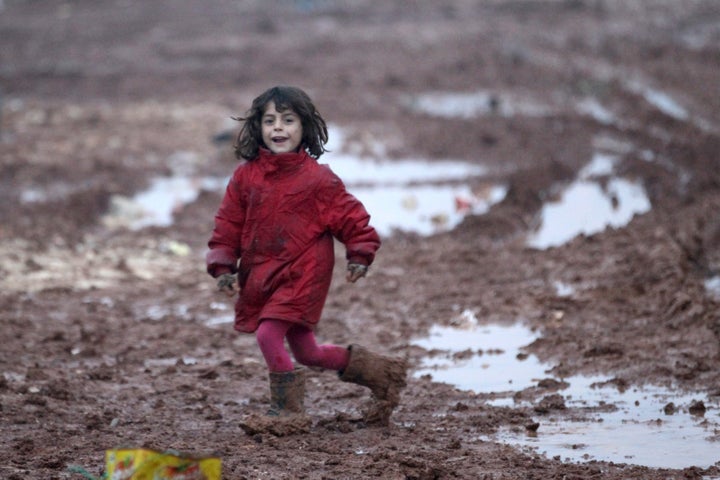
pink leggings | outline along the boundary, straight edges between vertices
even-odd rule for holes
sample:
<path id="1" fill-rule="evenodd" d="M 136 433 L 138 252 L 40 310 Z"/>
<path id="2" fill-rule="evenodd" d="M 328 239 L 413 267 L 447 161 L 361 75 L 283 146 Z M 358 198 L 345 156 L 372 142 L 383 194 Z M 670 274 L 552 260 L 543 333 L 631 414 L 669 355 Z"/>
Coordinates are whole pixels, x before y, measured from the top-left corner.
<path id="1" fill-rule="evenodd" d="M 347 366 L 349 359 L 349 351 L 345 348 L 331 344 L 317 345 L 313 331 L 306 327 L 289 322 L 272 319 L 263 319 L 256 332 L 256 340 L 271 372 L 285 372 L 292 371 L 294 367 L 292 360 L 284 345 L 285 337 L 296 360 L 300 363 L 307 366 L 315 366 L 335 370 L 344 370 Z"/>

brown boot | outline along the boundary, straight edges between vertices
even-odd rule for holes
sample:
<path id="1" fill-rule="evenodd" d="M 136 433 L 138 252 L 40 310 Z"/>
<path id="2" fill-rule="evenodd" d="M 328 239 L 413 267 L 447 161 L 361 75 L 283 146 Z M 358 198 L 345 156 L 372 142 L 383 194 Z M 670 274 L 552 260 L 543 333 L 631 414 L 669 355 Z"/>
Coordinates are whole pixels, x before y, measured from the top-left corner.
<path id="1" fill-rule="evenodd" d="M 343 371 L 338 372 L 340 380 L 353 383 L 370 388 L 374 400 L 364 414 L 364 421 L 369 424 L 375 424 L 388 425 L 390 416 L 393 410 L 399 403 L 400 392 L 406 385 L 406 377 L 407 365 L 404 360 L 392 358 L 374 353 L 359 345 L 353 344 L 348 347 L 350 358 L 348 365 Z"/>
<path id="2" fill-rule="evenodd" d="M 312 423 L 310 417 L 305 414 L 304 405 L 305 383 L 305 372 L 301 369 L 296 369 L 291 372 L 269 372 L 271 402 L 270 408 L 265 416 L 253 414 L 244 417 L 240 423 L 240 427 L 249 435 L 268 433 L 277 436 L 284 436 L 299 433 L 305 433 L 309 431 Z"/>

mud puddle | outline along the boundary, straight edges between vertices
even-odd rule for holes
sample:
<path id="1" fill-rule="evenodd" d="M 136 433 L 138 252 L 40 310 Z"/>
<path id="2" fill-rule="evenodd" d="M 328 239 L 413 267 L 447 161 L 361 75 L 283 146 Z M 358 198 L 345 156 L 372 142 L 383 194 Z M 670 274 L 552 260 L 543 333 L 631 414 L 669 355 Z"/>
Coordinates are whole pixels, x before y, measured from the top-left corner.
<path id="1" fill-rule="evenodd" d="M 202 190 L 218 190 L 224 188 L 228 179 L 209 177 L 201 177 L 176 175 L 174 176 L 154 178 L 147 189 L 132 197 L 114 196 L 111 200 L 110 211 L 102 220 L 103 224 L 110 228 L 125 227 L 133 230 L 137 230 L 151 226 L 167 227 L 173 225 L 173 214 L 194 201 Z"/>
<path id="2" fill-rule="evenodd" d="M 487 172 L 483 166 L 457 161 L 430 162 L 420 159 L 408 159 L 396 161 L 387 161 L 356 154 L 343 153 L 345 134 L 340 128 L 333 127 L 330 135 L 329 152 L 320 162 L 327 161 L 333 170 L 346 184 L 348 188 L 365 206 L 372 218 L 372 223 L 382 236 L 399 230 L 428 235 L 454 228 L 469 213 L 482 214 L 493 204 L 504 198 L 507 189 L 501 185 L 489 185 L 481 191 L 472 191 L 466 183 L 468 178 L 482 176 Z M 191 174 L 154 178 L 147 189 L 132 197 L 117 196 L 112 199 L 110 213 L 103 218 L 104 225 L 110 227 L 124 227 L 137 230 L 150 226 L 169 227 L 173 222 L 173 214 L 194 201 L 202 190 L 222 192 L 229 178 L 198 177 Z M 375 145 L 372 150 L 382 152 L 382 145 Z"/>
<path id="3" fill-rule="evenodd" d="M 450 118 L 470 118 L 489 115 L 496 115 L 507 117 L 518 115 L 533 117 L 549 115 L 552 111 L 552 107 L 548 105 L 529 97 L 508 92 L 494 92 L 481 90 L 474 92 L 430 92 L 420 95 L 407 97 L 402 100 L 402 104 L 411 110 L 439 117 Z"/>
<path id="4" fill-rule="evenodd" d="M 416 340 L 413 344 L 422 347 L 430 352 L 414 373 L 416 377 L 431 375 L 434 381 L 451 384 L 463 390 L 471 390 L 477 393 L 506 392 L 518 391 L 536 384 L 538 380 L 546 377 L 545 370 L 550 367 L 541 364 L 534 356 L 524 356 L 520 349 L 536 340 L 536 336 L 522 325 L 480 325 L 474 313 L 470 310 L 464 310 L 449 327 L 435 325 L 430 329 L 428 338 Z"/>
<path id="5" fill-rule="evenodd" d="M 223 327 L 234 322 L 235 315 L 233 310 L 228 303 L 218 302 L 212 302 L 209 307 L 210 307 L 211 315 L 204 319 L 204 325 L 211 327 L 221 326 Z"/>
<path id="6" fill-rule="evenodd" d="M 643 100 L 664 114 L 676 120 L 689 123 L 705 131 L 713 132 L 717 132 L 718 128 L 716 124 L 706 118 L 701 117 L 692 113 L 671 95 L 666 92 L 653 87 L 646 82 L 639 79 L 633 79 L 623 83 L 626 89 L 635 94 L 641 96 Z"/>
<path id="7" fill-rule="evenodd" d="M 651 206 L 643 187 L 640 183 L 626 179 L 611 177 L 618 158 L 612 155 L 596 152 L 590 162 L 578 175 L 578 179 L 564 190 L 557 201 L 547 203 L 543 208 L 541 227 L 528 238 L 528 246 L 540 249 L 561 245 L 579 234 L 591 234 L 599 232 L 610 226 L 616 228 L 626 225 L 636 215 L 649 211 Z M 487 115 L 514 116 L 542 116 L 552 113 L 553 107 L 533 99 L 506 92 L 479 91 L 470 93 L 446 92 L 432 92 L 406 98 L 403 103 L 412 110 L 435 116 L 453 118 L 470 118 Z M 667 94 L 634 82 L 627 87 L 642 95 L 650 103 L 665 113 L 679 119 L 687 119 L 687 112 Z M 617 123 L 615 116 L 594 98 L 588 98 L 577 104 L 576 109 L 581 113 L 592 117 L 605 124 Z"/>
<path id="8" fill-rule="evenodd" d="M 402 185 L 379 187 L 349 187 L 350 191 L 364 204 L 372 219 L 372 223 L 381 235 L 387 236 L 398 230 L 427 235 L 449 230 L 457 226 L 468 213 L 481 214 L 486 212 L 491 205 L 505 197 L 505 188 L 497 186 L 483 192 L 474 192 L 468 186 Z"/>
<path id="9" fill-rule="evenodd" d="M 361 146 L 360 150 L 371 154 L 352 153 L 353 148 L 342 128 L 331 127 L 328 162 L 335 173 L 346 183 L 348 190 L 362 202 L 372 217 L 371 222 L 381 235 L 389 235 L 396 230 L 428 235 L 451 229 L 458 225 L 467 213 L 481 214 L 505 197 L 506 189 L 504 185 L 489 185 L 481 191 L 472 191 L 466 181 L 471 177 L 480 177 L 486 174 L 486 168 L 482 165 L 453 160 L 431 162 L 421 159 L 384 160 L 385 147 L 379 142 Z"/>
<path id="10" fill-rule="evenodd" d="M 630 82 L 629 89 L 635 92 L 641 94 L 646 101 L 667 115 L 679 120 L 687 120 L 690 116 L 687 110 L 669 95 L 662 91 L 649 87 L 638 82 Z"/>
<path id="11" fill-rule="evenodd" d="M 600 460 L 662 468 L 708 467 L 720 461 L 717 444 L 720 439 L 720 406 L 716 400 L 699 393 L 687 393 L 652 385 L 622 390 L 612 387 L 609 378 L 576 376 L 557 380 L 570 384 L 558 392 L 563 398 L 566 408 L 581 412 L 581 420 L 570 420 L 562 416 L 539 416 L 540 429 L 534 434 L 507 429 L 482 439 L 501 442 L 572 462 Z M 412 342 L 428 351 L 428 355 L 413 375 L 417 378 L 429 374 L 434 380 L 478 393 L 494 394 L 489 402 L 496 406 L 518 405 L 513 393 L 538 384 L 539 380 L 552 377 L 546 373 L 553 367 L 523 352 L 523 348 L 538 337 L 523 325 L 481 325 L 472 310 L 464 310 L 448 327 L 434 326 L 427 337 Z"/>
<path id="12" fill-rule="evenodd" d="M 559 200 L 547 203 L 541 211 L 542 221 L 540 228 L 529 237 L 528 245 L 535 248 L 542 249 L 560 245 L 580 234 L 588 235 L 599 232 L 608 227 L 623 227 L 632 220 L 635 215 L 646 213 L 651 207 L 650 202 L 641 184 L 627 179 L 610 177 L 618 160 L 615 156 L 602 153 L 596 153 L 590 163 L 579 173 L 578 179 L 561 192 Z"/>
<path id="13" fill-rule="evenodd" d="M 720 275 L 716 275 L 705 280 L 705 286 L 706 290 L 710 296 L 717 300 L 720 300 Z"/>
<path id="14" fill-rule="evenodd" d="M 592 408 L 596 406 L 612 405 L 615 411 L 599 414 L 589 414 L 586 420 L 578 421 L 540 417 L 540 429 L 533 435 L 504 430 L 494 436 L 496 440 L 535 450 L 549 457 L 559 457 L 565 461 L 602 460 L 661 468 L 684 468 L 692 466 L 707 467 L 720 463 L 720 454 L 716 443 L 720 440 L 720 406 L 700 393 L 685 393 L 653 385 L 621 391 L 611 387 L 598 387 L 611 379 L 599 377 L 573 377 L 565 380 L 571 385 L 561 392 L 567 408 Z"/>

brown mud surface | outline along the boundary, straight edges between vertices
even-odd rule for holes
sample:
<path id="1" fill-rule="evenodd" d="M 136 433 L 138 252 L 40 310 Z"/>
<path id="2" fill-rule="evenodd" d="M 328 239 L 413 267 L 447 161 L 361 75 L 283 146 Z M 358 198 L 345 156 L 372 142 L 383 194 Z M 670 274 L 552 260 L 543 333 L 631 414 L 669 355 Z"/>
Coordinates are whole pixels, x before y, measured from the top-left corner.
<path id="1" fill-rule="evenodd" d="M 718 478 L 718 465 L 671 470 L 599 461 L 574 464 L 480 438 L 504 428 L 542 432 L 545 412 L 563 407 L 562 393 L 542 382 L 521 394 L 536 406 L 491 406 L 485 396 L 412 376 L 388 427 L 367 427 L 357 421 L 367 390 L 338 380 L 334 372 L 310 371 L 306 402 L 313 423 L 309 432 L 286 436 L 246 435 L 239 426 L 242 415 L 264 411 L 268 402 L 267 373 L 252 336 L 234 334 L 229 324 L 207 325 L 228 303 L 204 272 L 203 253 L 223 188 L 205 189 L 196 200 L 176 210 L 173 225 L 132 230 L 105 221 L 119 200 L 146 189 L 151 179 L 172 174 L 229 175 L 235 164 L 226 133 L 254 96 L 273 84 L 292 84 L 307 89 L 328 121 L 343 128 L 362 147 L 385 144 L 387 158 L 461 159 L 488 167 L 488 175 L 470 181 L 505 184 L 509 194 L 486 214 L 469 216 L 454 230 L 427 237 L 405 232 L 386 237 L 369 277 L 352 286 L 343 282 L 343 249 L 318 336 L 323 342 L 363 344 L 381 353 L 404 356 L 416 367 L 427 352 L 411 343 L 437 324 L 447 325 L 464 309 L 473 309 L 482 323 L 525 324 L 540 338 L 525 350 L 555 367 L 547 375 L 603 374 L 620 386 L 669 385 L 712 398 L 720 395 L 720 315 L 704 281 L 720 273 L 720 6 L 715 0 L 626 2 L 619 0 L 545 0 L 393 2 L 374 0 L 147 2 L 136 0 L 0 1 L 0 86 L 2 90 L 0 150 L 0 479 L 81 478 L 66 467 L 83 464 L 94 476 L 102 474 L 105 449 L 126 446 L 214 453 L 222 458 L 225 478 L 549 479 Z M 619 156 L 615 171 L 642 183 L 653 208 L 621 228 L 613 228 L 544 250 L 527 248 L 527 237 L 540 225 L 542 204 L 571 181 L 599 149 Z M 536 108 L 465 118 L 441 118 L 408 107 L 408 98 L 427 92 L 475 92 L 494 91 L 499 103 L 518 98 Z M 683 107 L 681 112 L 661 108 L 638 85 L 664 92 Z M 588 100 L 601 104 L 611 117 L 588 114 Z M 574 287 L 572 295 L 558 295 L 556 281 Z"/>

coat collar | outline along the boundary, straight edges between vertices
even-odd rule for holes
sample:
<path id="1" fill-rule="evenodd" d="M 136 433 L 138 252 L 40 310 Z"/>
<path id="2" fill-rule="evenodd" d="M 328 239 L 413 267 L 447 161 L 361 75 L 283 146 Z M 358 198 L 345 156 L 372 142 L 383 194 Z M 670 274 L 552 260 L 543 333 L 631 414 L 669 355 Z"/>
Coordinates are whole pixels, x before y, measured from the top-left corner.
<path id="1" fill-rule="evenodd" d="M 275 154 L 262 146 L 259 150 L 258 160 L 259 164 L 266 175 L 276 173 L 293 172 L 303 165 L 310 157 L 305 150 L 301 148 L 298 152 L 294 152 Z"/>

